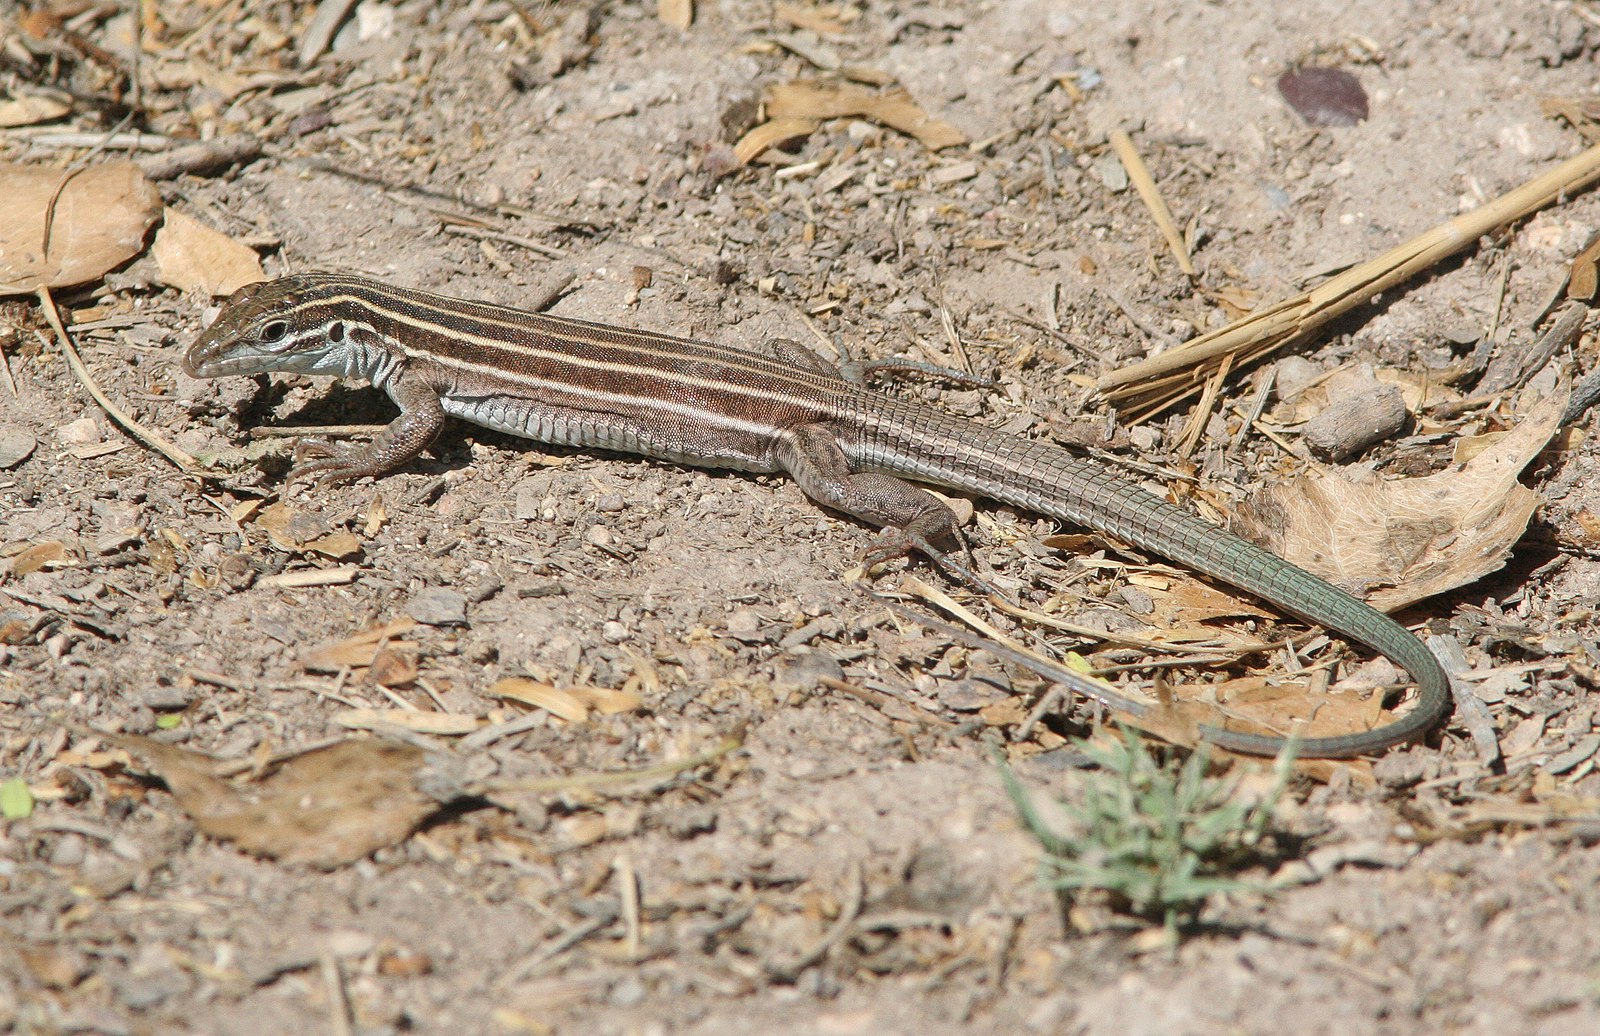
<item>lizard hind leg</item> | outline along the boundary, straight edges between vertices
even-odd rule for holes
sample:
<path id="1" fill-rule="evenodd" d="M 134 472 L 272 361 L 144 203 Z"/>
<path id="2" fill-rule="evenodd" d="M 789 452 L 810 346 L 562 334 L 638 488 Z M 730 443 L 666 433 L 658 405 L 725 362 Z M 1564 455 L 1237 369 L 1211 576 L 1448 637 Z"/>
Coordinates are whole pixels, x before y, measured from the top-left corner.
<path id="1" fill-rule="evenodd" d="M 975 574 L 975 562 L 952 510 L 935 496 L 899 478 L 881 473 L 852 471 L 833 433 L 822 425 L 806 425 L 791 429 L 778 450 L 778 460 L 812 500 L 883 528 L 876 542 L 865 551 L 863 561 L 869 565 L 902 556 L 921 554 L 958 581 L 972 585 L 986 593 L 999 591 Z M 943 546 L 947 544 L 956 544 L 966 557 L 966 566 L 955 561 Z"/>

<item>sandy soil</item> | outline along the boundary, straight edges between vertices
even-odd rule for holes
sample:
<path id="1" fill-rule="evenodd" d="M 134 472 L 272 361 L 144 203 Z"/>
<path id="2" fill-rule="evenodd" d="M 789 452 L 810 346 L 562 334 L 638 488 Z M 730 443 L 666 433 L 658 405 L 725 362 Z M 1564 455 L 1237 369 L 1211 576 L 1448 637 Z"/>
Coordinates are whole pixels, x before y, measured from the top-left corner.
<path id="1" fill-rule="evenodd" d="M 40 797 L 32 816 L 0 828 L 0 1027 L 40 1033 L 1118 1033 L 1593 1033 L 1600 1030 L 1600 794 L 1595 686 L 1600 484 L 1591 417 L 1525 475 L 1544 507 L 1504 570 L 1404 613 L 1457 642 L 1500 737 L 1505 765 L 1488 769 L 1458 723 L 1417 745 L 1293 785 L 1282 818 L 1322 878 L 1273 894 L 1220 897 L 1176 952 L 1159 951 L 1103 910 L 1063 918 L 988 761 L 987 738 L 1011 739 L 1044 684 L 892 619 L 844 578 L 873 531 L 813 506 L 791 483 L 551 450 L 462 426 L 390 478 L 290 497 L 304 532 L 353 534 L 360 554 L 340 562 L 278 542 L 237 506 L 280 485 L 287 441 L 222 485 L 183 476 L 109 423 L 36 328 L 38 307 L 24 299 L 0 308 L 0 343 L 15 390 L 0 384 L 0 421 L 37 439 L 32 455 L 0 473 L 0 777 L 23 776 Z M 1065 4 L 1043 0 L 805 8 L 835 34 L 796 29 L 780 4 L 707 2 L 682 32 L 644 5 L 603 2 L 578 15 L 499 2 L 373 4 L 308 68 L 293 63 L 314 4 L 153 4 L 138 126 L 177 137 L 251 131 L 269 150 L 245 167 L 164 181 L 168 204 L 262 250 L 269 273 L 328 267 L 525 307 L 564 287 L 554 312 L 752 346 L 778 336 L 973 368 L 996 392 L 918 383 L 893 389 L 1021 434 L 1083 439 L 1106 415 L 1082 379 L 1229 318 L 1219 292 L 1278 298 L 1528 180 L 1586 145 L 1539 106 L 1545 96 L 1594 97 L 1600 24 L 1589 6 L 1550 2 Z M 507 675 L 630 691 L 640 706 L 575 725 L 538 713 L 527 729 L 464 750 L 457 736 L 417 735 L 486 779 L 624 770 L 688 757 L 741 730 L 743 748 L 686 775 L 637 788 L 508 795 L 458 806 L 365 861 L 328 871 L 259 858 L 202 833 L 165 787 L 85 728 L 147 735 L 243 764 L 350 733 L 335 720 L 345 709 L 414 707 L 505 723 L 527 712 L 489 693 Z M 305 379 L 192 381 L 177 365 L 215 303 L 161 288 L 146 261 L 73 294 L 86 363 L 111 397 L 193 454 L 245 445 L 251 427 L 388 421 L 389 403 L 366 389 Z M 1304 355 L 1320 371 L 1357 361 L 1419 374 L 1450 369 L 1496 328 L 1495 353 L 1526 342 L 1572 257 L 1600 224 L 1600 197 L 1585 193 L 1493 238 L 1344 322 Z M 975 143 L 938 151 L 867 120 L 829 120 L 792 152 L 720 176 L 763 88 L 825 73 L 826 63 L 880 70 Z M 1143 629 L 1105 543 L 1078 553 L 1048 548 L 1049 523 L 980 502 L 971 530 L 980 562 L 1030 605 Z M 1223 508 L 1302 464 L 1225 412 L 1190 459 L 1175 453 L 1182 408 L 1116 438 L 1114 455 L 1197 476 Z M 1352 462 L 1393 478 L 1447 470 L 1458 438 L 1499 430 L 1596 357 L 1587 337 L 1520 392 L 1370 447 Z M 385 692 L 364 673 L 309 672 L 302 654 L 382 621 L 460 614 L 404 633 L 421 679 Z M 1354 127 L 1310 128 L 1283 103 L 1273 81 L 1306 61 L 1347 68 L 1370 96 L 1370 118 Z M 1195 247 L 1198 283 L 1180 274 L 1140 200 L 1108 168 L 1107 132 L 1127 126 Z M 1010 747 L 1029 786 L 1069 798 L 1081 773 L 1066 737 L 1088 732 L 1093 714 L 1071 708 Z M 11 8 L 0 7 L 0 83 L 112 88 L 80 50 L 22 61 Z M 0 159 L 51 165 L 78 154 L 0 130 Z M 91 12 L 75 24 L 86 41 L 125 55 L 126 20 Z M 353 564 L 343 583 L 290 588 L 268 576 Z M 1032 643 L 1091 652 L 1096 646 L 988 613 Z M 57 563 L 17 576 L 13 559 L 50 541 L 65 545 Z M 78 98 L 70 122 L 105 129 L 121 112 Z M 1244 371 L 1224 391 L 1247 404 L 1258 373 Z M 806 960 L 853 907 L 856 921 Z"/>

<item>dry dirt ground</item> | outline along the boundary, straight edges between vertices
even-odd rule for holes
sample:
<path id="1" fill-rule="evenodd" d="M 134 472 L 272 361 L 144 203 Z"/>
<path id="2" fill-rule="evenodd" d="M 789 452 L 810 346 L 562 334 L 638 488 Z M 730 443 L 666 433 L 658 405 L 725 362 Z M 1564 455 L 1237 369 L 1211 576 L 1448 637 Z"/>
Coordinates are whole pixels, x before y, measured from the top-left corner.
<path id="1" fill-rule="evenodd" d="M 381 481 L 289 495 L 294 529 L 274 537 L 247 503 L 280 487 L 286 439 L 218 481 L 187 477 L 125 436 L 87 396 L 23 298 L 0 313 L 0 420 L 38 443 L 0 476 L 0 777 L 27 780 L 38 803 L 0 831 L 0 1027 L 40 1033 L 1270 1033 L 1600 1033 L 1600 868 L 1595 665 L 1600 457 L 1588 417 L 1524 474 L 1543 506 L 1505 568 L 1402 615 L 1455 642 L 1502 743 L 1504 765 L 1486 767 L 1459 721 L 1383 758 L 1299 778 L 1282 808 L 1291 854 L 1312 859 L 1320 879 L 1269 894 L 1220 896 L 1170 953 L 1100 906 L 1062 916 L 998 782 L 986 744 L 1003 741 L 1031 789 L 1069 799 L 1082 775 L 1071 742 L 1095 717 L 1072 707 L 1017 735 L 1044 682 L 893 619 L 845 578 L 873 531 L 812 505 L 792 483 L 556 450 L 455 426 L 417 463 Z M 1586 145 L 1540 99 L 1595 96 L 1600 12 L 1569 2 L 1071 4 L 1038 0 L 840 5 L 703 2 L 686 31 L 665 24 L 652 4 L 364 3 L 320 58 L 296 66 L 313 3 L 148 3 L 136 128 L 177 137 L 254 132 L 268 151 L 240 168 L 164 181 L 167 204 L 259 249 L 270 274 L 327 267 L 527 307 L 561 289 L 555 313 L 749 345 L 784 337 L 973 368 L 995 391 L 916 382 L 893 389 L 1016 433 L 1085 440 L 1108 416 L 1083 379 L 1232 317 L 1221 298 L 1277 299 L 1534 177 Z M 201 831 L 165 785 L 92 729 L 150 736 L 252 768 L 289 749 L 353 735 L 335 719 L 356 708 L 442 712 L 491 725 L 489 737 L 413 734 L 479 781 L 636 769 L 691 757 L 739 731 L 743 746 L 710 764 L 642 784 L 470 799 L 358 863 L 325 870 L 259 857 Z M 223 454 L 262 426 L 382 423 L 393 410 L 370 390 L 302 378 L 190 380 L 177 364 L 216 302 L 160 287 L 144 260 L 66 299 L 88 367 L 110 397 L 192 454 Z M 1418 375 L 1522 345 L 1600 216 L 1592 191 L 1552 207 L 1354 314 L 1300 354 L 1322 371 L 1357 360 Z M 980 564 L 1031 607 L 1138 631 L 1147 626 L 1120 555 L 1101 541 L 1052 550 L 1049 523 L 980 502 L 971 531 Z M 829 119 L 790 150 L 736 170 L 729 159 L 763 89 L 804 77 L 839 80 L 826 66 L 880 71 L 974 143 L 938 150 L 867 119 Z M 78 40 L 20 41 L 17 5 L 0 5 L 0 89 L 76 85 L 66 129 L 105 130 L 126 111 L 129 21 L 116 4 L 60 3 Z M 1192 401 L 1109 441 L 1159 492 L 1194 477 L 1221 511 L 1305 464 L 1224 408 L 1187 459 L 1175 447 Z M 1499 430 L 1596 358 L 1587 336 L 1516 394 L 1430 418 L 1354 459 L 1386 478 L 1447 471 L 1459 438 Z M 1370 118 L 1356 126 L 1312 129 L 1279 98 L 1276 76 L 1305 62 L 1346 67 L 1370 95 Z M 1182 276 L 1136 193 L 1117 182 L 1106 134 L 1127 126 L 1194 247 L 1198 281 Z M 503 676 L 625 691 L 638 705 L 574 724 L 489 692 Z M 366 671 L 310 669 L 306 651 L 412 615 L 389 691 Z M 1118 663 L 1150 659 L 1013 620 L 950 588 L 1025 641 Z M 0 159 L 58 165 L 82 153 L 7 129 Z M 1284 667 L 1280 651 L 1186 673 L 1190 682 Z M 1289 620 L 1222 618 L 1219 628 L 1293 629 Z M 18 575 L 14 559 L 53 543 L 50 563 Z M 297 545 L 343 532 L 338 560 Z M 1247 408 L 1259 370 L 1223 389 Z M 270 578 L 326 571 L 326 586 Z M 1153 669 L 1121 676 L 1148 691 Z"/>

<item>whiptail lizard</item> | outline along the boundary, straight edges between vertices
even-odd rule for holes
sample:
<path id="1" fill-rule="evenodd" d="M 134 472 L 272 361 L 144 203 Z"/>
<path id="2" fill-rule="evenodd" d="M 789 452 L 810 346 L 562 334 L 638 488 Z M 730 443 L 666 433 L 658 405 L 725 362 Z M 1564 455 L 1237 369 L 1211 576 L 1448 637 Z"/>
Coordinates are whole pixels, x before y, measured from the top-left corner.
<path id="1" fill-rule="evenodd" d="M 628 452 L 703 467 L 759 472 L 787 471 L 811 499 L 875 525 L 901 531 L 910 546 L 956 539 L 956 519 L 946 504 L 902 478 L 976 494 L 1101 532 L 1204 573 L 1377 650 L 1407 670 L 1419 685 L 1415 706 L 1392 723 L 1369 731 L 1300 740 L 1297 751 L 1304 757 L 1348 757 L 1374 753 L 1422 734 L 1440 720 L 1450 702 L 1446 675 L 1426 646 L 1389 617 L 1289 562 L 1179 508 L 1098 464 L 1042 442 L 1005 434 L 914 403 L 869 391 L 814 356 L 769 357 L 699 341 L 465 301 L 349 276 L 305 273 L 245 287 L 236 293 L 184 357 L 184 370 L 197 377 L 287 372 L 365 379 L 397 403 L 402 413 L 365 448 L 305 441 L 302 462 L 289 474 L 337 481 L 384 474 L 415 458 L 436 437 L 448 415 L 537 441 Z M 1285 738 L 1206 726 L 1201 737 L 1235 752 L 1277 754 Z M 1149 706 L 1117 696 L 1107 703 L 1139 713 Z"/>

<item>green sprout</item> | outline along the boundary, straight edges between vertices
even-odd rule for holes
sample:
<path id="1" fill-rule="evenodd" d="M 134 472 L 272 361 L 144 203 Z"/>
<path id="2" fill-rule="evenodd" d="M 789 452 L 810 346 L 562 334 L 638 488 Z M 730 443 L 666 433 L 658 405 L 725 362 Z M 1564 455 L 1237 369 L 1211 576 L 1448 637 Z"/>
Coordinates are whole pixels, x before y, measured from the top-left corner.
<path id="1" fill-rule="evenodd" d="M 1071 896 L 1087 890 L 1103 890 L 1131 914 L 1164 924 L 1169 941 L 1175 942 L 1181 925 L 1192 923 L 1212 895 L 1266 889 L 1266 884 L 1232 876 L 1261 856 L 1258 848 L 1292 769 L 1293 744 L 1276 760 L 1276 779 L 1267 797 L 1252 806 L 1236 797 L 1237 782 L 1206 776 L 1207 756 L 1202 747 L 1181 764 L 1157 762 L 1134 731 L 1123 728 L 1121 738 L 1102 744 L 1084 741 L 1078 747 L 1099 769 L 1084 771 L 1082 802 L 1060 804 L 1072 827 L 1067 833 L 1052 828 L 1002 757 L 997 756 L 1001 779 L 1025 827 L 1042 845 L 1041 878 L 1054 889 Z"/>

